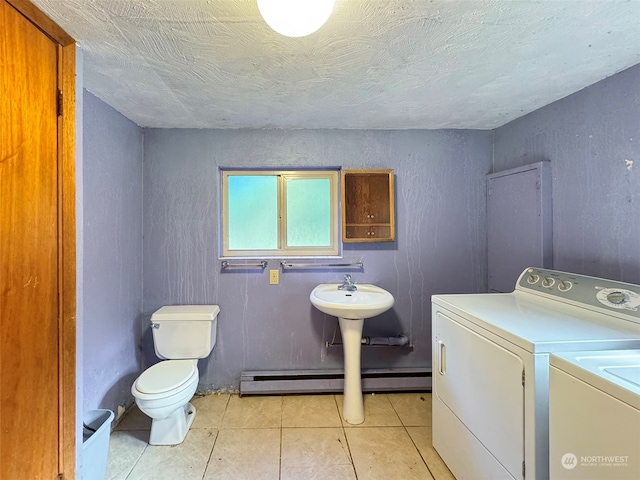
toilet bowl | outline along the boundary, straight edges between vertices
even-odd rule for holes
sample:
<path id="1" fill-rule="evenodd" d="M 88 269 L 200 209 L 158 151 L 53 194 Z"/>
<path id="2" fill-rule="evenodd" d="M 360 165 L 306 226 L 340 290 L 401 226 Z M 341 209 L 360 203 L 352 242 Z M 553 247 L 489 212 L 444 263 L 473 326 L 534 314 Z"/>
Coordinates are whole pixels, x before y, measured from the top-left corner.
<path id="1" fill-rule="evenodd" d="M 167 360 L 154 365 L 145 371 L 136 381 L 132 387 L 131 391 L 140 410 L 152 419 L 149 443 L 153 445 L 173 445 L 182 443 L 195 417 L 196 409 L 189 402 L 196 390 L 199 378 L 196 360 Z"/>
<path id="2" fill-rule="evenodd" d="M 211 352 L 216 342 L 217 317 L 220 310 L 217 305 L 184 305 L 180 306 L 165 306 L 156 311 L 151 317 L 151 325 L 156 355 L 163 360 L 144 371 L 132 385 L 131 392 L 140 410 L 152 419 L 149 443 L 153 445 L 176 445 L 183 442 L 196 415 L 196 410 L 190 401 L 197 389 L 199 378 L 197 359 L 206 358 Z"/>

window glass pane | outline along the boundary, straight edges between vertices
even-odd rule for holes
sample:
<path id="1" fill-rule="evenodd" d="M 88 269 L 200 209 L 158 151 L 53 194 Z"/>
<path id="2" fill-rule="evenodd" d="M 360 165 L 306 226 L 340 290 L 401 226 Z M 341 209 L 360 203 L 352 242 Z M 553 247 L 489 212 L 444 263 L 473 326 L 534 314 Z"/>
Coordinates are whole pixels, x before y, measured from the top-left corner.
<path id="1" fill-rule="evenodd" d="M 325 247 L 331 245 L 331 187 L 329 178 L 309 178 L 305 179 L 287 179 L 286 188 L 287 247 Z"/>
<path id="2" fill-rule="evenodd" d="M 229 176 L 227 184 L 228 188 L 228 244 L 230 250 L 250 250 L 273 249 L 278 248 L 277 237 L 278 224 L 277 205 L 277 176 Z"/>

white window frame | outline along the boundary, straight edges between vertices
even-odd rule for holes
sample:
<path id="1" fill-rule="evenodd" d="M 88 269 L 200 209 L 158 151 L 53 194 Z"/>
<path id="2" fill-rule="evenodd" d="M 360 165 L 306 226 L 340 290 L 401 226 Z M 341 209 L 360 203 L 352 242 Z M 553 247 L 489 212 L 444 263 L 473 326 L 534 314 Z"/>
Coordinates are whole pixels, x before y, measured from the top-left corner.
<path id="1" fill-rule="evenodd" d="M 339 257 L 341 253 L 339 203 L 339 169 L 289 170 L 252 170 L 224 168 L 221 171 L 222 192 L 221 231 L 222 247 L 221 258 L 274 258 L 297 257 Z M 277 176 L 278 200 L 278 247 L 274 249 L 250 250 L 230 250 L 228 235 L 228 177 L 233 176 L 263 176 Z M 286 247 L 287 224 L 286 211 L 287 200 L 286 183 L 288 179 L 303 179 L 306 178 L 324 178 L 330 180 L 330 245 L 326 247 Z"/>

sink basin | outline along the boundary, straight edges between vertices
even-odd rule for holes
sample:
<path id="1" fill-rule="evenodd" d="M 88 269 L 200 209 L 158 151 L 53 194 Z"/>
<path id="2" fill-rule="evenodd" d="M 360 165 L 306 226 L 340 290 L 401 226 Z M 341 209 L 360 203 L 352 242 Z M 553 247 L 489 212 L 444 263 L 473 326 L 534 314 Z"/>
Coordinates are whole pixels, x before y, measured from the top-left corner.
<path id="1" fill-rule="evenodd" d="M 381 288 L 371 284 L 358 284 L 355 291 L 338 290 L 339 284 L 320 284 L 310 293 L 310 301 L 319 310 L 327 314 L 346 319 L 356 320 L 370 318 L 378 315 L 390 309 L 394 304 L 394 297 L 387 291 Z"/>

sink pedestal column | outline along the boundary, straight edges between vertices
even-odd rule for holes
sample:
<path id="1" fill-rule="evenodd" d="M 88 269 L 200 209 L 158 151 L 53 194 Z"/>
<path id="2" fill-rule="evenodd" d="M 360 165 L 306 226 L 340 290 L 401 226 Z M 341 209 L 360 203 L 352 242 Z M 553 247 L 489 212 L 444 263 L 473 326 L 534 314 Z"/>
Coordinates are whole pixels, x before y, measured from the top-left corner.
<path id="1" fill-rule="evenodd" d="M 351 424 L 361 424 L 364 420 L 364 413 L 361 383 L 361 344 L 364 319 L 353 320 L 339 317 L 339 323 L 341 331 L 343 344 L 344 364 L 344 390 L 343 417 L 345 421 Z"/>

